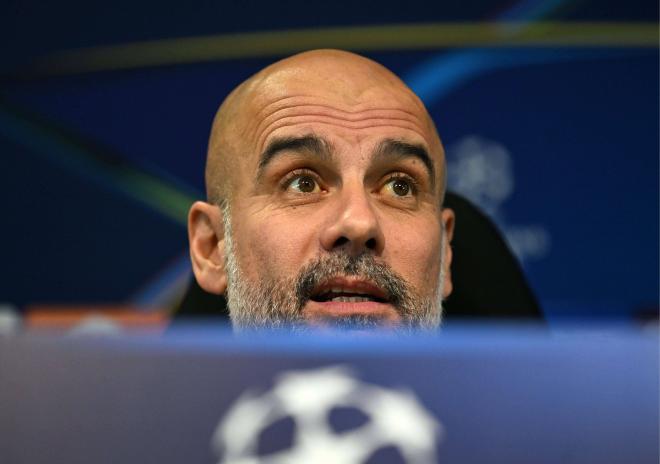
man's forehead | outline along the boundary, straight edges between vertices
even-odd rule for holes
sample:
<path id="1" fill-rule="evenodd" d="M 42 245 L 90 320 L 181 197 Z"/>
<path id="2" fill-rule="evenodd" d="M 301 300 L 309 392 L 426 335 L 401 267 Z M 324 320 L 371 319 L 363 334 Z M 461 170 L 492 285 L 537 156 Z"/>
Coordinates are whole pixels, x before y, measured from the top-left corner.
<path id="1" fill-rule="evenodd" d="M 386 69 L 374 63 L 368 70 L 373 72 L 370 76 L 349 68 L 335 69 L 326 65 L 305 67 L 298 65 L 273 71 L 263 76 L 258 76 L 244 91 L 244 126 L 241 131 L 245 142 L 251 145 L 245 154 L 262 151 L 273 131 L 283 126 L 292 132 L 296 130 L 308 132 L 311 124 L 326 124 L 348 132 L 352 130 L 355 137 L 362 137 L 361 129 L 380 126 L 400 127 L 407 129 L 411 138 L 421 138 L 431 150 L 435 149 L 437 134 L 423 104 L 407 87 Z"/>
<path id="2" fill-rule="evenodd" d="M 331 132 L 335 129 L 351 134 L 355 138 L 366 138 L 372 125 L 390 128 L 389 137 L 426 145 L 428 151 L 439 163 L 444 164 L 442 147 L 433 123 L 422 102 L 398 77 L 381 65 L 358 55 L 336 51 L 317 51 L 294 56 L 266 68 L 241 85 L 229 98 L 224 113 L 233 117 L 225 127 L 224 140 L 232 139 L 235 148 L 230 155 L 234 160 L 225 159 L 226 165 L 243 165 L 238 169 L 254 172 L 260 156 L 273 136 L 302 135 L 323 127 Z M 380 141 L 373 139 L 374 145 Z"/>
<path id="3" fill-rule="evenodd" d="M 381 67 L 364 69 L 360 65 L 357 70 L 352 68 L 350 62 L 344 66 L 301 65 L 275 70 L 256 80 L 245 90 L 246 110 L 254 116 L 258 116 L 268 108 L 287 99 L 306 97 L 310 100 L 349 112 L 353 112 L 373 108 L 400 108 L 423 117 L 427 116 L 423 105 L 412 91 L 387 70 Z"/>

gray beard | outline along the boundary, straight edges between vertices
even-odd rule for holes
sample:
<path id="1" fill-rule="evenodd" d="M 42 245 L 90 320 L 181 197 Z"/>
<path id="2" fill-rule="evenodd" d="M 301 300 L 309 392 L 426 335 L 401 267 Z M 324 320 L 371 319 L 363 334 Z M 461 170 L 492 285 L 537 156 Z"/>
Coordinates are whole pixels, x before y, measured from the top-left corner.
<path id="1" fill-rule="evenodd" d="M 303 316 L 303 308 L 311 296 L 313 290 L 319 283 L 339 275 L 363 277 L 371 281 L 390 295 L 390 302 L 401 317 L 401 323 L 397 329 L 405 331 L 437 329 L 441 323 L 442 313 L 442 288 L 444 280 L 444 267 L 441 262 L 435 297 L 423 297 L 418 295 L 407 282 L 387 265 L 379 262 L 369 253 L 352 256 L 341 250 L 318 258 L 303 267 L 295 278 L 264 278 L 257 284 L 248 283 L 243 277 L 235 254 L 228 201 L 222 207 L 225 238 L 226 269 L 228 281 L 226 296 L 234 331 L 261 329 L 284 329 L 304 332 L 309 329 Z M 349 315 L 343 318 L 334 318 L 327 322 L 336 328 L 355 329 L 374 329 L 384 327 L 381 319 L 364 315 Z M 444 259 L 445 237 L 443 231 L 441 259 Z"/>

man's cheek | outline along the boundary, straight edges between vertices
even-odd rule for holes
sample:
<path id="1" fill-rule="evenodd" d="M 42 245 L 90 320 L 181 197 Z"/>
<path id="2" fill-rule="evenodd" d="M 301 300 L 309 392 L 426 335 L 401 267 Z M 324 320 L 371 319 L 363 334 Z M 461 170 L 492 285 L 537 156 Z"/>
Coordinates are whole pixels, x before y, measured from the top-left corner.
<path id="1" fill-rule="evenodd" d="M 425 234 L 421 235 L 411 234 L 404 239 L 395 244 L 396 250 L 394 255 L 396 262 L 392 264 L 396 272 L 400 274 L 419 291 L 426 293 L 433 289 L 440 271 L 440 264 L 441 258 L 439 252 L 440 242 L 439 238 L 436 239 L 434 234 Z"/>
<path id="2" fill-rule="evenodd" d="M 309 229 L 303 225 L 299 226 L 293 224 L 275 220 L 270 220 L 256 225 L 251 231 L 245 233 L 246 237 L 244 242 L 247 248 L 243 251 L 248 257 L 246 265 L 251 267 L 248 274 L 275 279 L 289 277 L 297 272 L 304 264 L 304 256 L 309 240 Z"/>

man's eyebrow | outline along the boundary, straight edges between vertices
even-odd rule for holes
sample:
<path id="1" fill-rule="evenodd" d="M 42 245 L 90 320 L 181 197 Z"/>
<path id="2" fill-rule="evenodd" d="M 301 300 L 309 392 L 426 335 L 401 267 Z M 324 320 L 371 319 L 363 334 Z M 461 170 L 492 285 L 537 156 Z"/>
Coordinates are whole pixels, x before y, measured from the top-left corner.
<path id="1" fill-rule="evenodd" d="M 434 164 L 426 148 L 422 145 L 394 139 L 384 139 L 378 146 L 375 151 L 374 160 L 387 157 L 408 158 L 416 158 L 422 161 L 427 170 L 430 177 L 432 186 L 435 186 L 435 169 Z"/>
<path id="2" fill-rule="evenodd" d="M 271 140 L 259 158 L 258 171 L 260 176 L 267 165 L 277 156 L 287 151 L 298 152 L 308 152 L 325 159 L 331 158 L 331 153 L 330 144 L 324 139 L 314 135 L 303 135 L 305 136 L 281 137 L 277 137 Z"/>

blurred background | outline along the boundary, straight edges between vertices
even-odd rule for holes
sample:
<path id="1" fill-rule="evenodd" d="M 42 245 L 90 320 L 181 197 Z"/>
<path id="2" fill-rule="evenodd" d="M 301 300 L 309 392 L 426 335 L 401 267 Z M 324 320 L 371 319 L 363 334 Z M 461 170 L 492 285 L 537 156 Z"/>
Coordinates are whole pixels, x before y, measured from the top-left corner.
<path id="1" fill-rule="evenodd" d="M 204 198 L 203 174 L 208 131 L 218 105 L 233 87 L 267 64 L 296 51 L 325 47 L 348 49 L 376 59 L 402 77 L 427 104 L 448 152 L 449 188 L 474 201 L 495 221 L 519 259 L 549 321 L 588 317 L 629 321 L 657 314 L 659 286 L 659 152 L 658 3 L 654 0 L 539 0 L 408 2 L 211 1 L 187 2 L 117 0 L 113 2 L 4 0 L 0 6 L 0 173 L 2 209 L 0 303 L 20 313 L 47 308 L 124 307 L 167 310 L 175 306 L 190 278 L 186 226 L 187 209 L 194 200 Z"/>

